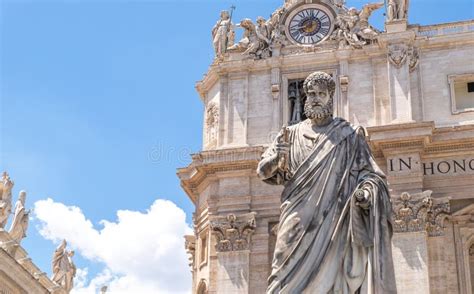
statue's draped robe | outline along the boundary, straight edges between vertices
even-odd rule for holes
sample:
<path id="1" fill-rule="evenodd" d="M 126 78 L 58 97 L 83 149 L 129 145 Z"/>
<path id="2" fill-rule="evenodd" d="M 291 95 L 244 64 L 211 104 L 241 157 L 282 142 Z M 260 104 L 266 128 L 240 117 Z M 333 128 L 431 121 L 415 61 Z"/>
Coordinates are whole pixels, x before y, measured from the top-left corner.
<path id="1" fill-rule="evenodd" d="M 391 238 L 392 230 L 390 221 L 391 205 L 384 176 L 374 161 L 366 142 L 363 129 L 354 127 L 342 119 L 336 118 L 328 125 L 323 133 L 316 134 L 315 139 L 304 132 L 303 122 L 289 128 L 290 151 L 289 156 L 289 172 L 285 176 L 280 172 L 265 181 L 274 184 L 284 183 L 285 188 L 282 194 L 281 212 L 269 286 L 267 293 L 396 293 L 396 289 L 391 250 Z M 356 189 L 365 186 L 371 195 L 371 206 L 367 211 L 356 204 L 353 194 Z M 263 154 L 264 159 L 275 153 L 275 143 Z"/>
<path id="2" fill-rule="evenodd" d="M 24 204 L 20 201 L 17 201 L 16 205 L 15 206 L 15 211 L 14 216 L 11 227 L 9 233 L 12 239 L 19 243 L 25 236 L 26 238 L 26 232 L 28 225 L 28 216 L 29 214 L 25 210 Z"/>

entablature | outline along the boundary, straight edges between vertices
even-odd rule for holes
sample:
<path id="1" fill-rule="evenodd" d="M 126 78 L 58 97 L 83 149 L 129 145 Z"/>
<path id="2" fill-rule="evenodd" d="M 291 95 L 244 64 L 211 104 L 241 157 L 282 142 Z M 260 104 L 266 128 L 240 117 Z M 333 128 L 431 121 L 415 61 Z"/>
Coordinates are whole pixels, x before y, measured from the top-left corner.
<path id="1" fill-rule="evenodd" d="M 399 124 L 371 127 L 367 128 L 369 135 L 370 144 L 375 155 L 382 155 L 387 156 L 388 154 L 405 153 L 412 151 L 417 151 L 424 155 L 434 155 L 438 154 L 442 156 L 448 153 L 474 153 L 474 125 L 447 127 L 436 128 L 434 122 L 422 122 L 418 123 L 413 123 Z"/>
<path id="2" fill-rule="evenodd" d="M 197 201 L 199 192 L 199 187 L 208 177 L 213 176 L 219 173 L 234 172 L 239 172 L 247 170 L 256 170 L 258 162 L 264 150 L 264 146 L 255 146 L 257 147 L 233 148 L 214 150 L 205 151 L 192 155 L 192 163 L 187 167 L 178 169 L 177 174 L 181 181 L 181 185 L 193 203 L 197 205 Z"/>

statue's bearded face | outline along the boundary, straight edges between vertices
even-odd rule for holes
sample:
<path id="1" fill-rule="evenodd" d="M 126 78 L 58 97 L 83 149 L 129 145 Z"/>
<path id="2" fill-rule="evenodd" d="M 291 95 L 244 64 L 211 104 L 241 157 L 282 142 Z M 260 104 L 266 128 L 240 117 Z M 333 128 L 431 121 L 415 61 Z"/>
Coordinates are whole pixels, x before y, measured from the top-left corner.
<path id="1" fill-rule="evenodd" d="M 333 108 L 332 97 L 327 85 L 323 84 L 309 83 L 306 93 L 307 97 L 304 108 L 305 114 L 309 119 L 318 119 L 318 120 L 326 118 L 333 114 Z"/>

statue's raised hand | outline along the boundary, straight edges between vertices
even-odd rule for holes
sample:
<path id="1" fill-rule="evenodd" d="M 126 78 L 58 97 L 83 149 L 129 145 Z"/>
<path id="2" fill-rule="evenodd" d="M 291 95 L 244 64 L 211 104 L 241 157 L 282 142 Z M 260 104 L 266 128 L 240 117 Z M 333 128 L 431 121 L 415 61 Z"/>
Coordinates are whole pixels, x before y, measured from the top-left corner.
<path id="1" fill-rule="evenodd" d="M 276 139 L 276 144 L 275 148 L 278 161 L 278 168 L 283 171 L 287 171 L 288 169 L 288 160 L 290 148 L 290 146 L 288 138 L 288 129 L 284 125 L 282 129 L 282 130 L 279 134 Z"/>

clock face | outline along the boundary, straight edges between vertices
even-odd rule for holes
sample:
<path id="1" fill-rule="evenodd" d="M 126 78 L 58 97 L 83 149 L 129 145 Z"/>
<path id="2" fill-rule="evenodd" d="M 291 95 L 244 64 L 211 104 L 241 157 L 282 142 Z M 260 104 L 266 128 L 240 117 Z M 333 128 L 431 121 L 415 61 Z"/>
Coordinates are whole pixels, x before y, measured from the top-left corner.
<path id="1" fill-rule="evenodd" d="M 328 36 L 332 27 L 332 19 L 327 12 L 315 7 L 312 7 L 300 10 L 290 17 L 288 25 L 288 31 L 291 39 L 299 44 L 307 45 L 316 44 Z"/>

